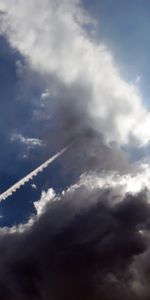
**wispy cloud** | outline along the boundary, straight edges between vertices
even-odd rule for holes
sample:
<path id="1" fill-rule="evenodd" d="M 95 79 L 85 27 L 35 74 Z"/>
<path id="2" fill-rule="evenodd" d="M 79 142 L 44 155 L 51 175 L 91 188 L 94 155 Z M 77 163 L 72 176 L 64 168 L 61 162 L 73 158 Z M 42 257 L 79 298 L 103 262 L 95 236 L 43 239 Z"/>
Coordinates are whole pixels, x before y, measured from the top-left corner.
<path id="1" fill-rule="evenodd" d="M 19 142 L 24 144 L 30 147 L 41 146 L 43 146 L 43 144 L 41 140 L 37 138 L 31 138 L 25 137 L 21 134 L 13 134 L 10 138 L 11 142 L 19 141 Z"/>

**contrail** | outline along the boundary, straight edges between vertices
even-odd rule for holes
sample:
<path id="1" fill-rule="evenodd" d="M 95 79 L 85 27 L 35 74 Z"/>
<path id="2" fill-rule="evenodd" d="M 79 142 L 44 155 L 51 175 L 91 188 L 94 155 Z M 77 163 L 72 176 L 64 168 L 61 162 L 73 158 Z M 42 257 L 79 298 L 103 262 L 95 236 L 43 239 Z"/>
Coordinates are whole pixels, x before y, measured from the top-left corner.
<path id="1" fill-rule="evenodd" d="M 72 144 L 70 144 L 70 145 L 64 148 L 59 152 L 50 158 L 45 162 L 42 164 L 37 168 L 27 175 L 20 180 L 12 186 L 7 190 L 1 194 L 0 195 L 0 203 L 3 199 L 4 200 L 10 196 L 14 193 L 15 193 L 18 188 L 19 190 L 22 185 L 23 187 L 23 185 L 34 177 L 36 176 L 46 168 L 56 159 L 64 153 Z"/>

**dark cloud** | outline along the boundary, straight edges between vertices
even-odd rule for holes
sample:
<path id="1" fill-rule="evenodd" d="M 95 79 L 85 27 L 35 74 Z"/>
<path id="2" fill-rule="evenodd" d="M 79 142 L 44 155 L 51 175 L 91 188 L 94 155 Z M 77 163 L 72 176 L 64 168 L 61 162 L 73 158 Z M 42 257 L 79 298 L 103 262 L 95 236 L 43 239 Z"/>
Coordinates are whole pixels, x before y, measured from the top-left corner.
<path id="1" fill-rule="evenodd" d="M 147 290 L 147 296 L 141 297 L 133 287 L 135 278 L 132 269 L 132 265 L 136 262 L 136 268 L 138 271 L 139 261 L 143 275 L 143 281 L 146 275 L 141 261 L 141 255 L 145 255 L 149 245 L 147 239 L 139 232 L 145 228 L 150 216 L 150 206 L 144 191 L 136 195 L 127 194 L 121 202 L 114 203 L 112 190 L 95 190 L 89 193 L 85 188 L 83 200 L 82 193 L 78 193 L 79 200 L 74 192 L 71 200 L 65 196 L 59 201 L 50 202 L 47 206 L 44 213 L 37 219 L 33 225 L 22 232 L 9 233 L 7 228 L 5 233 L 1 233 L 0 242 L 0 294 L 2 300 L 25 299 L 39 299 L 45 300 L 52 299 L 56 300 L 61 299 L 85 299 L 96 300 L 101 299 L 105 300 L 134 299 L 149 299 L 150 294 Z M 85 202 L 90 199 L 90 205 L 82 205 L 82 201 Z M 91 204 L 94 197 L 96 200 L 95 204 Z"/>

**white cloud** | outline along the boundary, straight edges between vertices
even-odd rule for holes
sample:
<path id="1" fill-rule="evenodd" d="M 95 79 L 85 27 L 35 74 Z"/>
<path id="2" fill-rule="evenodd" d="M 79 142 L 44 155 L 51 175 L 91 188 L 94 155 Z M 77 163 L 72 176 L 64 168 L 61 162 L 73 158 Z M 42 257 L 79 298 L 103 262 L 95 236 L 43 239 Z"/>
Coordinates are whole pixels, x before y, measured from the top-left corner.
<path id="1" fill-rule="evenodd" d="M 148 143 L 150 139 L 150 114 L 143 105 L 141 96 L 136 84 L 128 83 L 122 78 L 110 52 L 103 44 L 99 44 L 92 40 L 84 29 L 84 23 L 91 21 L 81 8 L 79 1 L 57 0 L 35 0 L 31 1 L 19 0 L 0 0 L 0 10 L 5 12 L 1 25 L 1 31 L 6 33 L 12 46 L 17 48 L 26 58 L 31 67 L 42 74 L 53 75 L 72 92 L 73 97 L 69 97 L 79 102 L 82 102 L 93 126 L 104 134 L 106 141 L 110 142 L 114 141 L 120 144 L 128 143 L 137 140 L 142 144 Z M 82 96 L 76 91 L 75 95 L 74 86 L 83 91 Z"/>
<path id="2" fill-rule="evenodd" d="M 98 201 L 99 201 L 101 193 L 102 193 L 107 189 L 111 189 L 110 197 L 110 201 L 111 201 L 110 205 L 114 205 L 117 201 L 122 201 L 128 193 L 135 195 L 139 193 L 144 190 L 150 193 L 150 165 L 148 164 L 141 165 L 137 174 L 131 174 L 121 175 L 116 172 L 100 172 L 102 173 L 91 172 L 86 174 L 82 174 L 80 178 L 77 183 L 71 186 L 60 194 L 57 195 L 51 187 L 47 192 L 43 191 L 40 200 L 34 203 L 38 215 L 45 212 L 47 204 L 51 201 L 66 201 L 72 205 L 75 211 L 81 208 L 85 208 L 92 205 Z M 109 195 L 107 195 L 107 199 L 109 199 Z"/>
<path id="3" fill-rule="evenodd" d="M 43 146 L 43 144 L 41 140 L 37 138 L 29 138 L 25 137 L 21 134 L 13 134 L 10 139 L 12 143 L 13 142 L 18 141 L 21 143 L 26 145 L 30 147 L 41 146 Z"/>
<path id="4" fill-rule="evenodd" d="M 49 202 L 53 200 L 54 200 L 54 199 L 56 195 L 53 189 L 51 187 L 47 192 L 43 191 L 41 196 L 40 200 L 39 200 L 35 202 L 34 201 L 34 206 L 36 210 L 37 214 L 37 216 L 38 216 L 45 212 L 46 207 Z"/>
<path id="5" fill-rule="evenodd" d="M 34 184 L 31 184 L 31 186 L 33 189 L 37 189 L 37 188 L 36 184 L 32 183 Z"/>
<path id="6" fill-rule="evenodd" d="M 78 214 L 82 209 L 86 209 L 91 207 L 99 201 L 104 200 L 103 196 L 106 190 L 110 190 L 110 195 L 108 192 L 106 199 L 108 205 L 112 206 L 116 205 L 118 202 L 123 201 L 128 194 L 135 196 L 140 192 L 144 191 L 145 195 L 150 195 L 150 164 L 140 166 L 139 172 L 136 174 L 131 174 L 121 175 L 116 172 L 106 172 L 96 173 L 92 172 L 85 174 L 81 175 L 77 183 L 72 185 L 61 193 L 59 194 L 56 193 L 53 188 L 50 188 L 46 191 L 42 191 L 40 199 L 34 202 L 34 205 L 36 212 L 35 214 L 31 215 L 27 222 L 16 226 L 0 228 L 0 234 L 8 232 L 11 233 L 19 232 L 23 232 L 27 230 L 36 223 L 41 216 L 49 210 L 51 202 L 58 201 L 63 204 L 63 202 L 71 207 L 72 215 L 70 216 L 66 216 L 66 218 L 71 218 Z M 57 223 L 62 222 L 59 219 Z M 139 234 L 143 234 L 142 230 Z"/>
<path id="7" fill-rule="evenodd" d="M 50 95 L 49 90 L 47 88 L 41 95 L 41 99 L 45 99 L 49 97 Z"/>

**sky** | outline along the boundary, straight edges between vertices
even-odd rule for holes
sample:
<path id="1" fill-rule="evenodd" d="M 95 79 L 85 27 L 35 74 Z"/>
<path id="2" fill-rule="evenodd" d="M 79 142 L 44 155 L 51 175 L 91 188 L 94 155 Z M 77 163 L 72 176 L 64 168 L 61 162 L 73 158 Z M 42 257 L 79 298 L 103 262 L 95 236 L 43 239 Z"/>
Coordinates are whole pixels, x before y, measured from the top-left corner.
<path id="1" fill-rule="evenodd" d="M 150 179 L 150 71 L 149 64 L 150 42 L 149 34 L 150 18 L 150 2 L 145 0 L 92 0 L 0 0 L 0 137 L 1 141 L 0 156 L 0 219 L 0 299 L 5 300 L 57 300 L 62 299 L 117 300 L 121 299 L 146 300 L 150 299 L 150 268 L 149 264 L 150 250 L 150 191 L 149 187 Z M 5 199 L 1 199 L 1 194 L 49 159 L 58 153 L 62 153 L 43 170 Z M 66 152 L 59 152 L 66 147 Z"/>

